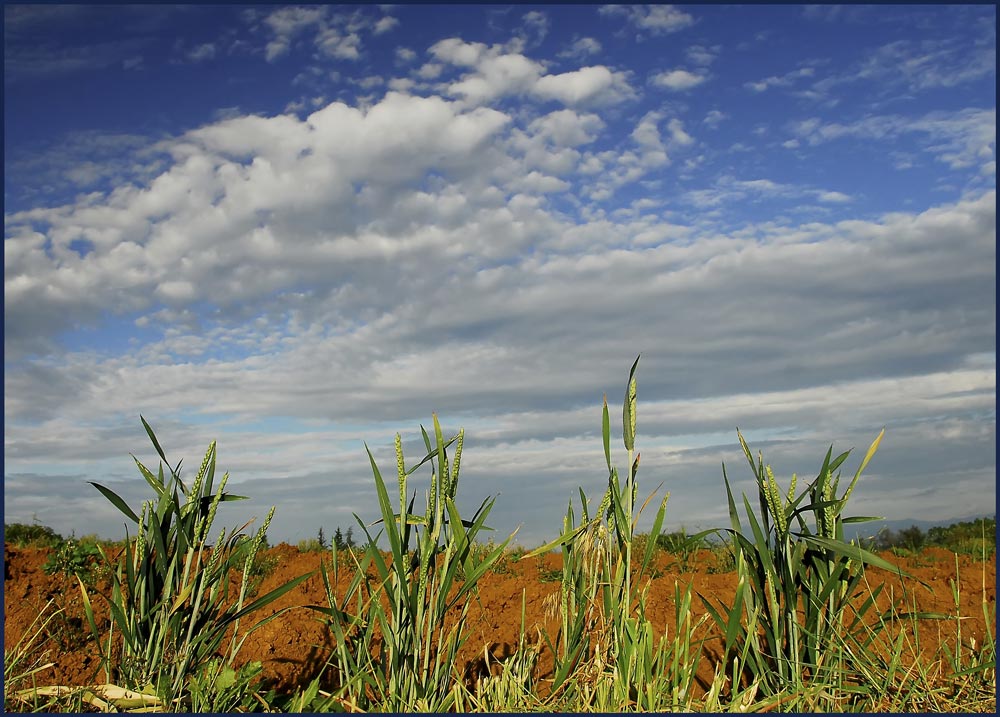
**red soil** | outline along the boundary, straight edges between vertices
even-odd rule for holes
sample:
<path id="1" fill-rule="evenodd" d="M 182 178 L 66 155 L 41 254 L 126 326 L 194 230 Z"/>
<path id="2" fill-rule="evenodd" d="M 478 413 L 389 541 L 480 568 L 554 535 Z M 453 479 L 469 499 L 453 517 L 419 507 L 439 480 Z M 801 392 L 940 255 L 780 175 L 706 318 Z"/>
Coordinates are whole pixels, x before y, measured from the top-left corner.
<path id="1" fill-rule="evenodd" d="M 48 576 L 41 569 L 49 554 L 45 549 L 5 547 L 4 650 L 11 650 L 50 599 L 66 609 L 65 618 L 51 624 L 52 641 L 46 644 L 55 666 L 37 675 L 39 684 L 79 685 L 105 682 L 91 636 L 83 618 L 82 601 L 76 581 L 61 575 Z M 488 573 L 481 582 L 478 599 L 473 598 L 467 625 L 468 639 L 460 654 L 460 661 L 470 678 L 482 673 L 484 653 L 490 655 L 491 668 L 515 650 L 521 626 L 522 593 L 525 599 L 527 636 L 534 644 L 540 626 L 554 636 L 559 626 L 554 619 L 546 619 L 545 599 L 559 592 L 560 582 L 550 578 L 561 562 L 557 553 L 543 557 L 507 562 L 502 571 Z M 916 557 L 900 559 L 887 552 L 883 556 L 916 578 L 903 584 L 898 577 L 877 569 L 867 570 L 867 580 L 872 586 L 887 582 L 880 609 L 888 608 L 890 594 L 897 600 L 905 594 L 908 608 L 955 615 L 957 611 L 950 582 L 957 577 L 960 591 L 961 639 L 964 644 L 982 644 L 987 628 L 982 602 L 996 603 L 996 557 L 984 563 L 963 555 L 959 557 L 940 549 L 928 549 Z M 302 687 L 322 670 L 332 645 L 331 634 L 313 611 L 296 607 L 251 634 L 236 661 L 262 661 L 267 684 L 282 692 Z M 652 582 L 646 611 L 659 635 L 667 625 L 674 633 L 674 586 L 693 584 L 692 609 L 695 621 L 705 612 L 697 593 L 716 603 L 733 599 L 736 573 L 715 573 L 716 558 L 704 550 L 689 562 L 694 571 L 682 571 L 675 556 L 658 553 L 657 576 Z M 322 556 L 329 563 L 329 555 L 301 552 L 284 543 L 265 553 L 279 558 L 274 572 L 260 585 L 260 595 L 303 573 L 317 570 Z M 318 573 L 255 616 L 259 619 L 286 607 L 327 604 L 322 579 Z M 924 620 L 919 623 L 923 645 L 954 644 L 959 630 L 955 621 Z M 698 676 L 704 680 L 711 679 L 721 640 L 708 640 Z M 104 600 L 91 593 L 99 627 L 108 623 Z M 538 665 L 543 678 L 552 671 L 552 655 L 544 648 Z M 342 570 L 336 592 L 341 596 L 350 576 Z M 108 586 L 99 582 L 93 593 L 106 591 Z M 701 631 L 716 632 L 710 621 Z M 245 618 L 242 629 L 251 626 Z"/>

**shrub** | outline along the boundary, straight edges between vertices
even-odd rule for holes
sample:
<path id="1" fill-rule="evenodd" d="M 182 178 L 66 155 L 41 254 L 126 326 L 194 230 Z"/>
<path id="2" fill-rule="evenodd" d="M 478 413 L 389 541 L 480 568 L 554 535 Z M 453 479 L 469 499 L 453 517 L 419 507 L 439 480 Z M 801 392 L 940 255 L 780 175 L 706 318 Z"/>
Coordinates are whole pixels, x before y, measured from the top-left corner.
<path id="1" fill-rule="evenodd" d="M 56 547 L 43 566 L 43 571 L 49 575 L 60 573 L 68 577 L 76 577 L 86 584 L 90 584 L 93 579 L 92 569 L 96 558 L 102 553 L 95 543 L 87 543 L 70 538 Z"/>
<path id="2" fill-rule="evenodd" d="M 62 536 L 57 533 L 50 527 L 38 524 L 13 523 L 4 525 L 4 538 L 6 543 L 21 547 L 33 546 L 38 547 L 54 547 L 60 544 L 63 540 Z"/>

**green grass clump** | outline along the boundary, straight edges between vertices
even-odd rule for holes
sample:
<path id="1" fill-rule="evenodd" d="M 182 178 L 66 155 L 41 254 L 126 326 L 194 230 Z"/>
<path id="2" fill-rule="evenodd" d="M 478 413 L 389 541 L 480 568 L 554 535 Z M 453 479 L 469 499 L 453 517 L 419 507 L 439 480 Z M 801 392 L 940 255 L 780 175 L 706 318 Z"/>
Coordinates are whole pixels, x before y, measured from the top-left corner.
<path id="1" fill-rule="evenodd" d="M 366 711 L 432 711 L 461 710 L 468 696 L 456 668 L 456 656 L 466 637 L 465 629 L 470 601 L 480 578 L 499 563 L 513 535 L 487 552 L 477 549 L 476 537 L 482 530 L 496 498 L 486 498 L 469 521 L 462 518 L 455 503 L 464 439 L 464 430 L 445 441 L 437 416 L 433 415 L 434 443 L 421 425 L 421 431 L 427 454 L 407 470 L 399 433 L 395 439 L 398 509 L 393 507 L 385 481 L 369 449 L 368 453 L 382 517 L 370 526 L 355 516 L 368 541 L 359 559 L 353 555 L 357 570 L 342 600 L 335 599 L 327 572 L 323 571 L 329 606 L 313 608 L 327 615 L 336 646 L 329 660 L 342 681 L 339 690 L 330 698 Z M 416 493 L 409 495 L 408 478 L 425 463 L 432 467 L 424 511 L 415 512 Z M 378 548 L 379 538 L 386 537 L 390 548 L 388 560 Z M 373 588 L 366 578 L 369 565 L 376 571 L 377 585 Z M 339 569 L 334 545 L 334 583 Z M 453 607 L 459 610 L 457 617 L 448 619 Z M 370 529 L 380 524 L 380 532 L 373 536 Z M 374 641 L 376 626 L 382 639 Z M 447 449 L 454 445 L 451 460 Z"/>
<path id="2" fill-rule="evenodd" d="M 78 579 L 90 628 L 100 648 L 100 656 L 107 682 L 150 698 L 168 709 L 187 709 L 192 703 L 191 683 L 205 685 L 203 670 L 214 670 L 219 675 L 226 675 L 249 632 L 239 636 L 240 620 L 283 595 L 309 576 L 298 577 L 245 605 L 250 573 L 274 511 L 273 507 L 255 536 L 249 540 L 241 537 L 242 530 L 221 531 L 211 548 L 208 542 L 219 504 L 244 498 L 226 493 L 227 473 L 215 488 L 216 443 L 212 442 L 190 487 L 181 478 L 179 462 L 165 477 L 163 465 L 170 466 L 149 424 L 141 420 L 162 462 L 156 475 L 134 458 L 139 471 L 153 491 L 154 499 L 145 501 L 138 513 L 111 490 L 97 483 L 92 483 L 137 529 L 134 545 L 121 552 L 114 569 L 110 595 L 103 595 L 111 613 L 111 630 L 102 635 L 96 624 L 86 584 Z M 230 571 L 234 569 L 243 573 L 236 599 L 231 600 Z M 215 661 L 228 628 L 234 629 L 222 666 Z"/>

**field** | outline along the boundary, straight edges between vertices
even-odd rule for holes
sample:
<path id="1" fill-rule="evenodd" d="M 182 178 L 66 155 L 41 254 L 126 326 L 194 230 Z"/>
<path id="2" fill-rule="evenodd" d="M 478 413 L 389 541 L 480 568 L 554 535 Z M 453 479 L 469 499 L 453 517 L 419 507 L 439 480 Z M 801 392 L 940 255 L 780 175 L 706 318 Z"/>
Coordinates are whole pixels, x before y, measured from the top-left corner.
<path id="1" fill-rule="evenodd" d="M 563 516 L 561 536 L 529 552 L 480 538 L 493 503 L 488 497 L 472 517 L 460 515 L 456 506 L 464 433 L 445 439 L 435 415 L 422 460 L 407 461 L 397 434 L 395 480 L 390 488 L 373 458 L 371 464 L 380 520 L 354 525 L 359 545 L 337 529 L 332 550 L 319 539 L 301 546 L 266 546 L 270 514 L 254 535 L 212 528 L 219 503 L 239 499 L 225 491 L 228 474 L 216 482 L 214 441 L 192 481 L 170 465 L 150 426 L 142 420 L 162 462 L 156 472 L 135 461 L 154 496 L 134 509 L 104 486 L 93 485 L 135 525 L 128 544 L 66 539 L 41 526 L 9 525 L 5 528 L 5 708 L 9 711 L 381 711 L 780 711 L 995 712 L 996 526 L 992 518 L 921 533 L 915 529 L 861 543 L 845 540 L 843 525 L 861 521 L 845 513 L 852 492 L 883 437 L 879 433 L 851 474 L 840 475 L 851 454 L 828 451 L 815 478 L 780 486 L 769 465 L 737 434 L 758 487 L 756 496 L 734 496 L 723 468 L 731 525 L 696 535 L 663 532 L 668 500 L 638 490 L 636 359 L 629 377 L 622 409 L 623 471 L 613 461 L 609 410 L 605 400 L 602 429 L 609 487 L 593 505 L 582 491 Z M 639 516 L 649 509 L 652 529 L 639 533 Z"/>
<path id="2" fill-rule="evenodd" d="M 926 679 L 940 689 L 913 696 L 909 703 L 893 705 L 887 694 L 882 709 L 893 707 L 915 711 L 993 711 L 996 702 L 984 673 L 982 686 L 959 695 L 943 647 L 956 653 L 960 639 L 971 665 L 996 626 L 987 623 L 982 602 L 995 606 L 996 562 L 932 547 L 904 558 L 887 551 L 884 556 L 930 587 L 912 591 L 917 610 L 965 617 L 962 621 L 916 620 Z M 517 648 L 521 630 L 521 607 L 524 600 L 527 638 L 534 642 L 539 626 L 554 634 L 559 623 L 545 607 L 560 596 L 561 556 L 554 554 L 520 561 L 510 558 L 480 581 L 479 600 L 474 599 L 468 615 L 470 638 L 459 654 L 458 672 L 467 677 L 473 695 L 485 674 L 497 675 Z M 11 650 L 50 601 L 66 610 L 47 627 L 45 642 L 40 644 L 53 666 L 37 674 L 38 685 L 90 685 L 98 660 L 86 627 L 78 587 L 63 574 L 47 575 L 42 568 L 54 551 L 50 548 L 6 546 L 5 555 L 5 649 Z M 317 676 L 321 684 L 333 682 L 325 661 L 332 649 L 330 633 L 309 609 L 291 609 L 252 635 L 236 658 L 237 667 L 256 660 L 263 666 L 261 692 L 271 689 L 282 695 L 301 694 Z M 735 592 L 736 575 L 720 552 L 703 549 L 686 556 L 662 551 L 658 556 L 646 611 L 658 638 L 675 620 L 674 585 L 692 585 L 695 592 L 711 599 L 726 599 Z M 260 565 L 271 566 L 258 589 L 263 593 L 301 574 L 315 571 L 326 555 L 283 544 L 262 552 Z M 325 603 L 323 579 L 317 574 L 264 610 L 262 617 L 292 606 Z M 713 678 L 723 640 L 718 637 L 707 639 L 693 686 L 691 707 L 697 708 Z M 535 669 L 540 693 L 552 678 L 553 658 L 544 648 Z M 897 598 L 904 594 L 904 587 L 894 575 L 875 568 L 867 576 L 873 586 L 886 581 Z M 909 621 L 901 629 L 909 642 L 903 656 L 910 657 L 917 647 Z M 692 605 L 692 623 L 698 624 L 706 613 L 696 600 Z M 707 623 L 693 637 L 709 637 L 713 632 Z M 345 580 L 342 575 L 336 593 L 343 594 Z M 539 695 L 538 709 L 546 703 Z M 957 602 L 953 586 L 957 576 Z M 98 617 L 106 620 L 106 609 Z M 67 709 L 73 702 L 63 699 Z"/>

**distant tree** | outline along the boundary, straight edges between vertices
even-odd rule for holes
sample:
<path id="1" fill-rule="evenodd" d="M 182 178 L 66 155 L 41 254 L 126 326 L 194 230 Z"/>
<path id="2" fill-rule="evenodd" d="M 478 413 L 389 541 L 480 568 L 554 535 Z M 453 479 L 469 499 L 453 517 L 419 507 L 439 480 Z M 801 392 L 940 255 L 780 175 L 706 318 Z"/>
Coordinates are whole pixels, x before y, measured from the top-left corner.
<path id="1" fill-rule="evenodd" d="M 923 531 L 917 525 L 913 525 L 908 528 L 903 529 L 898 532 L 896 538 L 897 544 L 910 550 L 918 550 L 924 546 L 926 537 Z"/>
<path id="2" fill-rule="evenodd" d="M 342 550 L 355 547 L 355 542 L 353 536 L 353 530 L 350 526 L 347 531 L 346 535 L 342 532 L 340 527 L 338 526 L 335 532 L 334 539 L 334 544 L 338 550 Z"/>
<path id="3" fill-rule="evenodd" d="M 317 541 L 322 549 L 324 549 L 328 546 L 326 540 L 322 526 L 321 526 L 318 531 Z"/>

